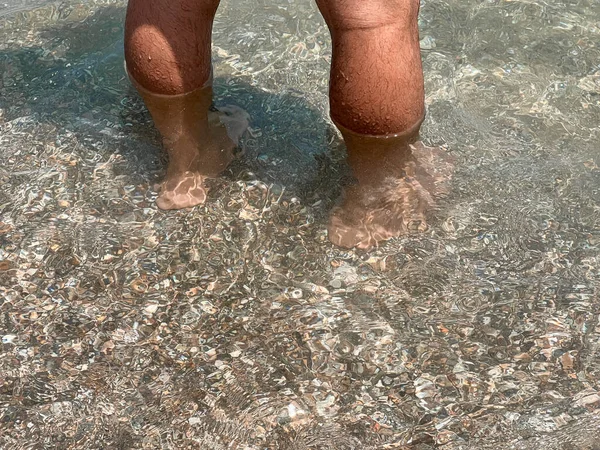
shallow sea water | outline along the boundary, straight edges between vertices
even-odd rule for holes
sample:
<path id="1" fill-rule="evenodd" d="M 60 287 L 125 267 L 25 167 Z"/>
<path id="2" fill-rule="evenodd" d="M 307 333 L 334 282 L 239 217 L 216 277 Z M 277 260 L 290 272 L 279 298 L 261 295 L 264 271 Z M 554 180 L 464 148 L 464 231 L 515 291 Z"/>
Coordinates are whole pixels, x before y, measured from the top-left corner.
<path id="1" fill-rule="evenodd" d="M 326 27 L 310 0 L 223 0 L 214 31 L 216 103 L 241 105 L 253 118 L 243 144 L 246 152 L 222 180 L 214 181 L 208 204 L 190 211 L 163 212 L 154 207 L 155 187 L 165 168 L 158 137 L 145 108 L 123 73 L 122 30 L 126 2 L 110 0 L 6 1 L 0 4 L 0 424 L 0 448 L 403 449 L 600 449 L 600 252 L 600 3 L 596 0 L 540 1 L 424 0 L 420 23 L 429 115 L 421 134 L 427 144 L 446 145 L 457 163 L 449 194 L 440 200 L 427 232 L 402 237 L 368 253 L 336 249 L 326 240 L 326 217 L 348 175 L 340 139 L 327 117 L 327 81 L 331 47 Z"/>

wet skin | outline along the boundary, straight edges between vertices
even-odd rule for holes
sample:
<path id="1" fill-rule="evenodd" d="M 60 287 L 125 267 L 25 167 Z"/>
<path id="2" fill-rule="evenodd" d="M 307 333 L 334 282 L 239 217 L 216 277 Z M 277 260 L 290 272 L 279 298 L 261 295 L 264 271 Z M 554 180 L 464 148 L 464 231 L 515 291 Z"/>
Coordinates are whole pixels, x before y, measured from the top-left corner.
<path id="1" fill-rule="evenodd" d="M 154 93 L 141 86 L 132 77 L 132 82 L 144 100 L 163 139 L 163 145 L 169 157 L 169 162 L 165 179 L 161 186 L 157 206 L 162 209 L 179 209 L 191 207 L 204 203 L 207 194 L 204 185 L 205 178 L 218 176 L 234 160 L 234 151 L 239 139 L 248 126 L 248 116 L 241 108 L 230 106 L 215 112 L 209 111 L 212 100 L 212 88 L 209 83 L 205 86 L 184 94 L 167 95 Z"/>
<path id="2" fill-rule="evenodd" d="M 333 211 L 328 229 L 330 240 L 338 246 L 369 248 L 389 238 L 406 233 L 411 228 L 405 224 L 419 222 L 417 229 L 425 228 L 425 212 L 433 203 L 434 189 L 428 190 L 420 181 L 419 158 L 426 159 L 440 152 L 415 143 L 424 114 L 424 92 L 417 23 L 419 0 L 316 0 L 330 31 L 333 47 L 330 82 L 331 117 L 342 133 L 357 183 L 346 189 L 341 204 Z M 207 197 L 203 179 L 218 175 L 231 160 L 237 140 L 247 125 L 248 118 L 240 111 L 230 111 L 226 118 L 227 125 L 221 125 L 219 120 L 208 120 L 211 95 L 211 34 L 219 0 L 129 0 L 125 31 L 125 58 L 130 77 L 142 96 L 163 139 L 164 146 L 169 156 L 169 165 L 157 204 L 164 209 L 186 208 L 203 203 Z"/>

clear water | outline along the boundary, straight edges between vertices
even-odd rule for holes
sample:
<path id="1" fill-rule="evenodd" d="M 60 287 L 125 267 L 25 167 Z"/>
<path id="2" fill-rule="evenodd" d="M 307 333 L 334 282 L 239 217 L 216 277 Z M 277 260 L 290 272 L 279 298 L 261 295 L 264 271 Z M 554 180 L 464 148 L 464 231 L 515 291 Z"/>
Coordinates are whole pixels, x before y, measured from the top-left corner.
<path id="1" fill-rule="evenodd" d="M 0 331 L 0 448 L 407 449 L 595 449 L 600 439 L 600 304 L 598 298 L 600 227 L 600 3 L 596 0 L 518 1 L 430 0 L 423 3 L 420 22 L 429 115 L 421 135 L 429 144 L 446 144 L 457 161 L 451 190 L 432 217 L 430 231 L 397 239 L 370 253 L 340 250 L 327 243 L 324 222 L 346 176 L 342 143 L 327 118 L 327 86 L 330 43 L 325 26 L 310 0 L 224 0 L 215 24 L 214 47 L 217 103 L 242 105 L 252 116 L 252 132 L 244 138 L 245 157 L 214 185 L 209 203 L 190 212 L 161 212 L 154 207 L 155 185 L 164 169 L 158 138 L 143 105 L 124 77 L 122 48 L 123 0 L 37 2 L 5 0 L 0 6 Z"/>

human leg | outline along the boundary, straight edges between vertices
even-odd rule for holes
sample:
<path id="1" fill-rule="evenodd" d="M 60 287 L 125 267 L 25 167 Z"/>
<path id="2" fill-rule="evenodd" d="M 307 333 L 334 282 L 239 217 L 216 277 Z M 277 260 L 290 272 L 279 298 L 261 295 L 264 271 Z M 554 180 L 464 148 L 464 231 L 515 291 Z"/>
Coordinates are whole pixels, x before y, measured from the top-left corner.
<path id="1" fill-rule="evenodd" d="M 346 189 L 344 203 L 333 212 L 329 227 L 329 237 L 335 244 L 347 247 L 369 248 L 381 241 L 414 229 L 424 228 L 424 213 L 432 204 L 431 192 L 423 187 L 415 175 L 423 172 L 418 166 L 417 157 L 427 151 L 423 146 L 411 147 L 418 137 L 419 128 L 424 117 L 424 86 L 420 55 L 417 21 L 419 6 L 419 0 L 316 0 L 330 30 L 333 47 L 330 86 L 330 109 L 332 119 L 341 131 L 347 147 L 348 161 L 359 183 Z M 424 182 L 435 192 L 436 183 L 426 178 Z"/>
<path id="2" fill-rule="evenodd" d="M 330 102 L 332 119 L 337 124 L 358 134 L 384 136 L 404 133 L 418 127 L 424 116 L 424 92 L 417 23 L 419 0 L 316 0 L 331 32 L 333 48 L 330 83 Z"/>
<path id="3" fill-rule="evenodd" d="M 170 157 L 166 177 L 156 204 L 163 209 L 173 209 L 189 207 L 203 203 L 206 197 L 204 178 L 218 175 L 231 162 L 235 143 L 228 137 L 226 128 L 210 118 L 209 110 L 212 100 L 211 37 L 213 20 L 220 0 L 129 0 L 125 28 L 125 57 L 129 76 L 143 99 L 163 140 L 164 147 Z"/>

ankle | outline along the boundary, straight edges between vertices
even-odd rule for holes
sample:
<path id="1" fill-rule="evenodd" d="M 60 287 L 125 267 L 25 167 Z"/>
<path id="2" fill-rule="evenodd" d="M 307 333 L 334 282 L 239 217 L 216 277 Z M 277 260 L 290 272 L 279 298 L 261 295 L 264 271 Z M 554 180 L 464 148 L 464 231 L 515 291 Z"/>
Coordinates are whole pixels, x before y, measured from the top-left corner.
<path id="1" fill-rule="evenodd" d="M 347 159 L 355 177 L 361 185 L 371 185 L 379 183 L 387 177 L 397 178 L 405 175 L 413 157 L 410 145 L 418 140 L 419 131 L 423 118 L 411 127 L 403 132 L 386 135 L 368 135 L 357 133 L 340 125 L 336 124 L 344 139 L 347 151 Z"/>

